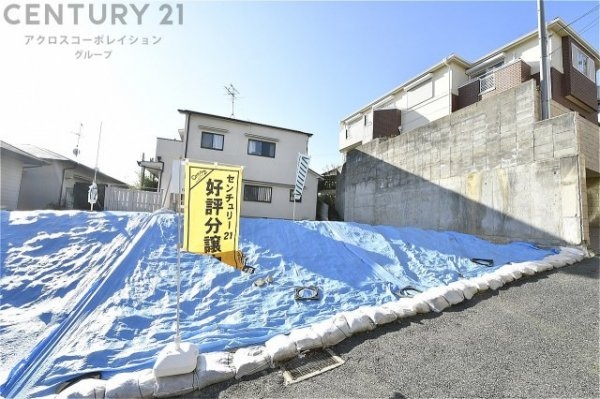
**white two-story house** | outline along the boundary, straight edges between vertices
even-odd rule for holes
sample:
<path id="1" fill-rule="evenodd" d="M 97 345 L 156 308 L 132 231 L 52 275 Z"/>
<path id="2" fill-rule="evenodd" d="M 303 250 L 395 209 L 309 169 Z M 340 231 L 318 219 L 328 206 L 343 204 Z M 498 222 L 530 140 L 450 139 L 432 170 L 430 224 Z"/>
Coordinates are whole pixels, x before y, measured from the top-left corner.
<path id="1" fill-rule="evenodd" d="M 178 184 L 173 184 L 173 164 L 182 159 L 187 159 L 191 162 L 204 162 L 243 166 L 243 178 L 241 215 L 245 217 L 290 218 L 314 220 L 316 216 L 318 174 L 310 169 L 307 176 L 302 198 L 294 204 L 292 193 L 295 185 L 298 154 L 308 154 L 308 141 L 312 134 L 301 131 L 188 110 L 179 110 L 185 117 L 185 128 L 179 131 L 179 139 L 157 138 L 155 160 L 143 164 L 148 170 L 159 175 L 159 187 L 164 194 L 164 203 L 169 204 Z"/>
<path id="2" fill-rule="evenodd" d="M 469 62 L 456 55 L 450 56 L 374 100 L 347 116 L 340 122 L 339 149 L 343 156 L 353 149 L 374 139 L 395 136 L 416 129 L 484 99 L 519 85 L 527 80 L 534 79 L 539 83 L 540 69 L 540 49 L 537 29 L 487 54 L 474 62 Z M 591 122 L 598 122 L 598 106 L 596 72 L 600 66 L 598 52 L 558 17 L 547 25 L 548 40 L 547 45 L 551 79 L 551 99 L 562 106 L 578 113 Z"/>

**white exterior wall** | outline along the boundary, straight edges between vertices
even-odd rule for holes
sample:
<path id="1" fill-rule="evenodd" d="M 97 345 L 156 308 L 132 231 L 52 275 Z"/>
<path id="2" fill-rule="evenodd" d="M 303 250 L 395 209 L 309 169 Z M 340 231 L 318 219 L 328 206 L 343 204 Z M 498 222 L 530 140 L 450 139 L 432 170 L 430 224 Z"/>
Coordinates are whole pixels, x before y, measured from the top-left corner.
<path id="1" fill-rule="evenodd" d="M 159 183 L 159 188 L 163 195 L 162 205 L 166 207 L 170 206 L 168 197 L 170 194 L 169 187 L 178 187 L 177 182 L 173 180 L 172 174 L 173 166 L 173 161 L 179 160 L 183 155 L 183 145 L 182 141 L 162 138 L 157 138 L 156 148 L 155 153 L 157 157 L 161 156 L 161 161 L 164 162 L 164 168 Z M 182 179 L 181 184 L 182 191 L 184 183 Z"/>
<path id="2" fill-rule="evenodd" d="M 563 58 L 562 39 L 559 35 L 549 32 L 548 45 L 548 53 L 550 56 L 550 66 L 552 67 L 561 73 L 564 73 Z"/>
<path id="3" fill-rule="evenodd" d="M 351 119 L 346 123 L 342 123 L 339 138 L 339 149 L 350 147 L 372 140 L 372 125 L 369 131 L 364 124 L 363 114 L 360 114 L 359 117 Z"/>
<path id="4" fill-rule="evenodd" d="M 373 110 L 395 108 L 401 110 L 402 129 L 403 133 L 417 128 L 451 113 L 452 98 L 450 93 L 458 94 L 458 87 L 468 79 L 463 70 L 465 69 L 451 62 L 450 67 L 453 73 L 449 74 L 448 66 L 444 66 L 432 72 L 430 78 L 413 87 L 403 88 L 391 95 L 390 101 L 386 101 L 381 108 L 369 107 L 343 121 L 340 126 L 339 141 L 339 148 L 342 152 L 359 144 L 365 144 L 373 139 Z M 392 107 L 384 106 L 389 103 Z"/>
<path id="5" fill-rule="evenodd" d="M 505 64 L 509 63 L 514 60 L 521 59 L 531 67 L 531 74 L 539 73 L 540 69 L 540 56 L 539 41 L 537 37 L 534 37 L 526 41 L 504 51 L 505 55 Z M 547 53 L 550 57 L 550 66 L 561 73 L 564 73 L 562 54 L 562 38 L 550 30 L 548 38 L 548 44 Z"/>
<path id="6" fill-rule="evenodd" d="M 294 203 L 289 201 L 290 195 L 290 190 L 294 187 L 289 185 L 276 186 L 264 184 L 272 187 L 272 203 L 242 201 L 241 216 L 248 217 L 260 217 L 271 218 L 292 219 L 294 215 Z M 314 220 L 316 216 L 316 202 L 318 186 L 318 181 L 317 177 L 314 173 L 310 172 L 307 176 L 301 202 L 296 202 L 295 217 L 296 220 Z M 244 184 L 259 185 L 264 185 L 252 181 L 249 182 L 244 179 Z"/>
<path id="7" fill-rule="evenodd" d="M 451 91 L 453 95 L 458 95 L 458 89 L 470 79 L 465 72 L 465 68 L 455 64 L 451 64 L 451 72 L 452 76 L 450 77 L 452 84 Z"/>
<path id="8" fill-rule="evenodd" d="M 437 70 L 433 73 L 430 79 L 409 90 L 403 91 L 404 103 L 400 108 L 401 111 L 402 131 L 404 133 L 424 125 L 434 120 L 450 114 L 451 110 L 451 98 L 449 94 L 451 87 L 447 68 Z"/>
<path id="9" fill-rule="evenodd" d="M 235 165 L 245 165 L 244 178 L 249 180 L 288 184 L 295 179 L 297 153 L 308 153 L 308 135 L 267 127 L 250 124 L 244 124 L 226 120 L 221 120 L 192 114 L 190 124 L 190 135 L 188 141 L 187 159 L 199 161 L 217 162 Z M 248 154 L 248 139 L 254 139 L 263 141 L 274 142 L 276 146 L 275 158 L 251 155 Z M 224 135 L 224 147 L 223 151 L 201 148 L 201 135 L 203 131 Z"/>
<path id="10" fill-rule="evenodd" d="M 272 202 L 268 203 L 241 201 L 241 216 L 254 217 L 292 218 L 292 209 L 293 203 L 289 201 L 289 190 L 294 187 L 298 153 L 307 153 L 309 135 L 261 125 L 190 113 L 187 158 L 192 162 L 214 162 L 225 164 L 243 166 L 243 184 L 272 187 Z M 157 139 L 156 157 L 163 161 L 165 165 L 160 187 L 168 195 L 171 178 L 173 160 L 177 160 L 184 155 L 185 137 L 183 141 Z M 317 186 L 317 177 L 310 173 L 307 179 L 302 202 L 296 204 L 296 218 L 314 220 L 316 216 Z M 251 139 L 275 143 L 275 158 L 248 154 L 248 141 Z M 201 147 L 202 132 L 224 135 L 223 150 L 206 149 Z"/>
<path id="11" fill-rule="evenodd" d="M 0 209 L 9 210 L 13 210 L 17 209 L 18 199 L 20 190 L 23 167 L 23 162 L 16 157 L 11 155 L 11 153 L 3 151 L 1 159 L 0 191 L 1 192 L 0 203 Z"/>

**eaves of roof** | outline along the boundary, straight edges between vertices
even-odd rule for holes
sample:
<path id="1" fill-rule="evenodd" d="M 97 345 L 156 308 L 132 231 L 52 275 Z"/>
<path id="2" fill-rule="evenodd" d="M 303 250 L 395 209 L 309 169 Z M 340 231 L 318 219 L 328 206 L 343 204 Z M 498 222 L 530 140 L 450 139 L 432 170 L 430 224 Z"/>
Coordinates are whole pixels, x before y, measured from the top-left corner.
<path id="1" fill-rule="evenodd" d="M 43 148 L 30 144 L 20 144 L 16 146 L 22 150 L 28 153 L 33 155 L 38 158 L 46 160 L 51 160 L 70 161 L 70 159 L 64 156 L 50 150 Z"/>
<path id="2" fill-rule="evenodd" d="M 572 37 L 578 44 L 594 57 L 594 61 L 596 65 L 596 68 L 600 67 L 600 56 L 597 50 L 584 39 L 576 32 L 572 29 L 560 18 L 556 18 L 547 24 L 547 31 L 553 31 L 557 33 L 562 37 L 567 35 Z M 472 63 L 473 67 L 511 48 L 519 45 L 538 36 L 538 31 L 537 29 L 520 37 L 485 55 Z"/>
<path id="3" fill-rule="evenodd" d="M 58 162 L 70 164 L 73 167 L 78 167 L 90 173 L 94 173 L 95 169 L 78 162 L 69 158 L 47 149 L 28 144 L 17 145 L 20 150 L 30 154 L 35 157 L 42 160 L 47 164 L 53 162 Z M 98 170 L 97 175 L 103 179 L 117 185 L 128 186 L 128 184 L 110 176 Z"/>
<path id="4" fill-rule="evenodd" d="M 313 134 L 297 130 L 276 126 L 265 124 L 253 122 L 217 115 L 199 112 L 190 110 L 178 109 L 178 112 L 186 114 L 192 114 L 207 117 L 238 123 L 242 124 L 259 126 L 277 129 L 294 133 L 302 134 L 311 137 L 313 136 Z"/>
<path id="5" fill-rule="evenodd" d="M 6 142 L 0 140 L 0 148 L 6 151 L 8 151 L 19 157 L 26 165 L 36 166 L 40 166 L 48 164 L 48 162 L 33 155 Z"/>

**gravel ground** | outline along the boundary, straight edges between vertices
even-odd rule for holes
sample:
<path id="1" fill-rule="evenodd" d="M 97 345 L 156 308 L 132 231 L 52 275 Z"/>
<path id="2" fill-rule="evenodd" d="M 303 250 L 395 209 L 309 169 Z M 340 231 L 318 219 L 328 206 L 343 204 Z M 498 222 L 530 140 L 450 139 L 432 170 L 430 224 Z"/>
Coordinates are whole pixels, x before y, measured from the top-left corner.
<path id="1" fill-rule="evenodd" d="M 495 292 L 488 291 L 438 314 L 430 313 L 380 327 L 373 331 L 352 336 L 332 349 L 346 361 L 342 366 L 307 380 L 286 387 L 280 369 L 273 369 L 244 378 L 210 386 L 195 394 L 200 398 L 367 398 L 478 397 L 492 398 L 509 397 L 545 398 L 550 397 L 573 398 L 600 398 L 599 279 L 600 257 L 595 257 L 565 268 L 523 278 Z"/>

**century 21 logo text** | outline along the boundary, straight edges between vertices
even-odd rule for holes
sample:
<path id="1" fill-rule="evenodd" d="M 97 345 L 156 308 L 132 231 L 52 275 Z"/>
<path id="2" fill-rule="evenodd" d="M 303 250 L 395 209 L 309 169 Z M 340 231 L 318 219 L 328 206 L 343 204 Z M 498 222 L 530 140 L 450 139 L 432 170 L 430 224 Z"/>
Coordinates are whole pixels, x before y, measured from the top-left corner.
<path id="1" fill-rule="evenodd" d="M 142 5 L 114 3 L 109 4 L 75 3 L 61 4 L 13 3 L 5 6 L 3 10 L 3 18 L 5 23 L 12 25 L 55 25 L 72 24 L 76 25 L 87 22 L 96 25 L 108 24 L 113 25 L 124 25 L 133 24 L 142 25 L 145 21 L 146 13 L 151 5 L 147 3 Z M 183 4 L 179 3 L 174 5 L 168 4 L 153 4 L 157 9 L 160 17 L 155 21 L 162 25 L 183 25 Z"/>

